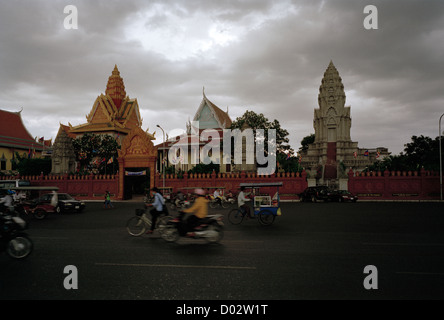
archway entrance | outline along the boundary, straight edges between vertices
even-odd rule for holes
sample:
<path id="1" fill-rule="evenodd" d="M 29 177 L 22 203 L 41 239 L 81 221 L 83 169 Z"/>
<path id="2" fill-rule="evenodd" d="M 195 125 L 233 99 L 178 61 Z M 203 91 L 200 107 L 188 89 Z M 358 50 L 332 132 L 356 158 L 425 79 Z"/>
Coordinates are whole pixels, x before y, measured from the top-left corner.
<path id="1" fill-rule="evenodd" d="M 118 160 L 119 164 L 119 199 L 131 199 L 134 193 L 135 194 L 143 193 L 147 188 L 150 189 L 154 187 L 154 175 L 156 166 L 157 152 L 148 134 L 139 127 L 136 127 L 128 134 L 122 142 Z"/>
<path id="2" fill-rule="evenodd" d="M 135 195 L 140 196 L 146 194 L 146 190 L 150 188 L 150 168 L 125 168 L 124 187 L 124 199 L 131 199 Z"/>

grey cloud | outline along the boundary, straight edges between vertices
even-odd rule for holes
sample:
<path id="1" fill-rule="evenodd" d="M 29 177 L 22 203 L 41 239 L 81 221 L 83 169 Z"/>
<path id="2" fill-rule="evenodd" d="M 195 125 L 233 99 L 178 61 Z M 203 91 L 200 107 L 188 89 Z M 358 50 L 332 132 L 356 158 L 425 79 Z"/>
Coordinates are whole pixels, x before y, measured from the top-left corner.
<path id="1" fill-rule="evenodd" d="M 386 146 L 398 153 L 413 134 L 436 136 L 437 121 L 444 101 L 442 82 L 444 46 L 444 3 L 440 1 L 373 1 L 379 12 L 379 30 L 364 30 L 362 23 L 364 18 L 363 9 L 367 3 L 360 1 L 288 1 L 288 7 L 282 7 L 283 2 L 265 1 L 204 1 L 198 0 L 176 1 L 42 1 L 0 1 L 0 86 L 0 108 L 24 108 L 24 115 L 52 117 L 43 128 L 29 121 L 29 129 L 33 135 L 48 136 L 47 131 L 57 132 L 59 122 L 82 123 L 97 95 L 105 91 L 106 82 L 115 64 L 119 67 L 129 96 L 138 99 L 144 119 L 144 126 L 154 130 L 156 123 L 163 121 L 166 129 L 183 128 L 188 117 L 193 117 L 201 100 L 203 85 L 210 100 L 223 109 L 229 106 L 231 118 L 239 116 L 247 109 L 262 112 L 270 119 L 276 118 L 290 131 L 292 148 L 298 149 L 300 140 L 313 131 L 312 121 L 321 79 L 331 58 L 343 79 L 348 104 L 352 105 L 352 138 L 362 146 Z M 208 51 L 201 51 L 180 61 L 171 61 L 161 54 L 145 49 L 139 39 L 126 39 L 125 28 L 160 4 L 162 10 L 145 22 L 146 29 L 155 32 L 192 17 L 195 23 L 204 17 L 222 24 L 220 32 L 236 30 L 240 32 L 239 39 L 224 46 L 214 46 Z M 63 30 L 63 7 L 68 4 L 75 4 L 79 11 L 79 31 Z M 208 37 L 208 30 L 198 30 L 194 24 L 192 33 L 186 34 L 191 39 Z"/>

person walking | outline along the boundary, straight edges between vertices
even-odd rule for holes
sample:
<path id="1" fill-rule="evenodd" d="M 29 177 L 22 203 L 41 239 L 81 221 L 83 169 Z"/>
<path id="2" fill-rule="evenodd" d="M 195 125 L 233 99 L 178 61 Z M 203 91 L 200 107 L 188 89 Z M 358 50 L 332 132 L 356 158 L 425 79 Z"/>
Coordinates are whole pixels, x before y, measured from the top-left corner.
<path id="1" fill-rule="evenodd" d="M 113 208 L 113 205 L 111 203 L 111 199 L 110 192 L 107 190 L 105 193 L 105 199 L 104 206 L 105 210 L 107 208 Z"/>

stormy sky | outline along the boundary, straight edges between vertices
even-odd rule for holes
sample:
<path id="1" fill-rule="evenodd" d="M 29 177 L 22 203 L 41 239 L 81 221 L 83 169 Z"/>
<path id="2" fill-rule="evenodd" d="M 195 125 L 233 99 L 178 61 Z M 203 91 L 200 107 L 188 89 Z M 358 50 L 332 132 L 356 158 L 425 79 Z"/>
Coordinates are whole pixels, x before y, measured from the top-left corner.
<path id="1" fill-rule="evenodd" d="M 202 88 L 213 103 L 229 113 L 233 120 L 249 109 L 263 114 L 271 120 L 278 119 L 283 127 L 290 132 L 290 143 L 296 151 L 303 137 L 313 132 L 313 110 L 318 107 L 317 99 L 322 77 L 331 59 L 343 79 L 347 106 L 351 106 L 352 125 L 351 136 L 361 148 L 388 147 L 392 154 L 400 153 L 412 135 L 438 136 L 438 120 L 444 109 L 444 1 L 425 0 L 331 0 L 327 1 L 307 0 L 247 0 L 243 1 L 175 0 L 148 1 L 128 0 L 48 1 L 0 0 L 0 109 L 17 112 L 23 108 L 22 117 L 32 136 L 55 138 L 60 123 L 76 125 L 84 123 L 97 96 L 105 92 L 107 80 L 116 63 L 124 80 L 127 95 L 138 100 L 145 130 L 155 131 L 157 123 L 167 130 L 185 129 L 186 120 L 193 118 L 202 99 Z M 64 20 L 69 15 L 63 12 L 66 5 L 74 5 L 78 12 L 78 29 L 65 29 Z M 367 4 L 377 7 L 378 29 L 366 29 L 363 23 L 368 14 L 363 12 Z M 161 132 L 157 132 L 158 142 L 162 141 Z"/>

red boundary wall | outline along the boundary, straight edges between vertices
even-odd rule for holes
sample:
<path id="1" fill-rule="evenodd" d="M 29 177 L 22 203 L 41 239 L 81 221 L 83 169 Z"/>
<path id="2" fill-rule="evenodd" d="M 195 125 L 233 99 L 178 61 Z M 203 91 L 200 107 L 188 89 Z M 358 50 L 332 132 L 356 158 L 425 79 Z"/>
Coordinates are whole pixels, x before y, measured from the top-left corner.
<path id="1" fill-rule="evenodd" d="M 13 177 L 16 179 L 20 178 L 21 179 L 30 181 L 31 186 L 53 186 L 58 187 L 60 193 L 68 193 L 79 199 L 92 200 L 96 199 L 103 200 L 105 195 L 105 191 L 109 191 L 114 196 L 118 195 L 118 175 L 93 175 L 81 176 L 64 174 L 66 175 L 30 176 Z"/>
<path id="2" fill-rule="evenodd" d="M 423 169 L 419 172 L 404 172 L 397 171 L 371 172 L 363 173 L 350 171 L 348 174 L 348 190 L 363 200 L 367 199 L 376 200 L 440 200 L 440 189 L 439 174 L 435 172 L 427 171 Z"/>
<path id="3" fill-rule="evenodd" d="M 362 200 L 440 200 L 440 194 L 439 173 L 423 170 L 416 172 L 392 172 L 388 171 L 363 173 L 350 171 L 348 175 L 348 189 Z M 187 174 L 180 178 L 174 175 L 165 175 L 165 186 L 172 188 L 174 193 L 181 189 L 186 192 L 190 192 L 195 188 L 208 188 L 212 191 L 216 186 L 238 193 L 240 183 L 247 183 L 282 182 L 283 186 L 280 189 L 281 200 L 297 200 L 298 196 L 307 186 L 307 175 L 304 170 L 302 173 L 278 173 L 271 175 L 258 175 L 254 173 L 237 173 Z M 54 186 L 59 187 L 59 192 L 66 192 L 80 199 L 102 200 L 107 189 L 115 200 L 119 192 L 119 175 L 97 175 L 79 176 L 67 175 L 30 176 L 12 177 L 31 181 L 32 186 Z M 163 187 L 163 175 L 155 174 L 155 186 Z M 262 188 L 261 192 L 274 194 L 275 188 Z"/>
<path id="4" fill-rule="evenodd" d="M 306 174 L 304 170 L 301 174 L 297 173 L 279 173 L 272 175 L 258 175 L 255 173 L 246 173 L 244 172 L 236 174 L 230 173 L 194 174 L 196 175 L 186 173 L 180 178 L 174 175 L 165 175 L 165 186 L 173 188 L 173 192 L 177 192 L 180 188 L 184 193 L 191 192 L 195 188 L 210 188 L 213 192 L 215 187 L 223 188 L 227 191 L 230 190 L 235 193 L 238 193 L 240 183 L 245 182 L 255 183 L 274 182 L 282 182 L 283 186 L 279 188 L 281 199 L 298 199 L 297 194 L 301 193 L 307 186 Z M 97 175 L 79 176 L 64 174 L 66 175 L 30 176 L 13 177 L 19 179 L 29 180 L 32 186 L 55 186 L 59 188 L 59 192 L 64 193 L 68 193 L 79 199 L 100 200 L 104 199 L 105 191 L 108 190 L 115 199 L 119 193 L 119 179 L 118 175 Z M 163 187 L 163 176 L 159 174 L 155 174 L 155 186 L 159 187 Z M 276 193 L 276 188 L 261 188 L 261 193 Z"/>
<path id="5" fill-rule="evenodd" d="M 165 187 L 169 187 L 173 188 L 173 192 L 177 192 L 180 188 L 184 193 L 191 192 L 195 188 L 201 188 L 205 189 L 210 188 L 213 192 L 215 187 L 225 188 L 225 192 L 231 191 L 237 194 L 239 190 L 240 183 L 255 183 L 278 182 L 282 182 L 283 186 L 279 188 L 281 200 L 298 199 L 297 194 L 301 193 L 307 186 L 306 173 L 304 170 L 302 173 L 278 173 L 271 175 L 258 175 L 255 173 L 221 173 L 217 174 L 214 172 L 211 174 L 189 174 L 185 173 L 183 177 L 179 178 L 174 175 L 165 175 Z M 155 176 L 155 185 L 158 187 L 163 187 L 163 176 L 158 174 Z M 261 193 L 269 193 L 273 195 L 276 191 L 276 188 L 265 188 L 261 188 Z"/>

